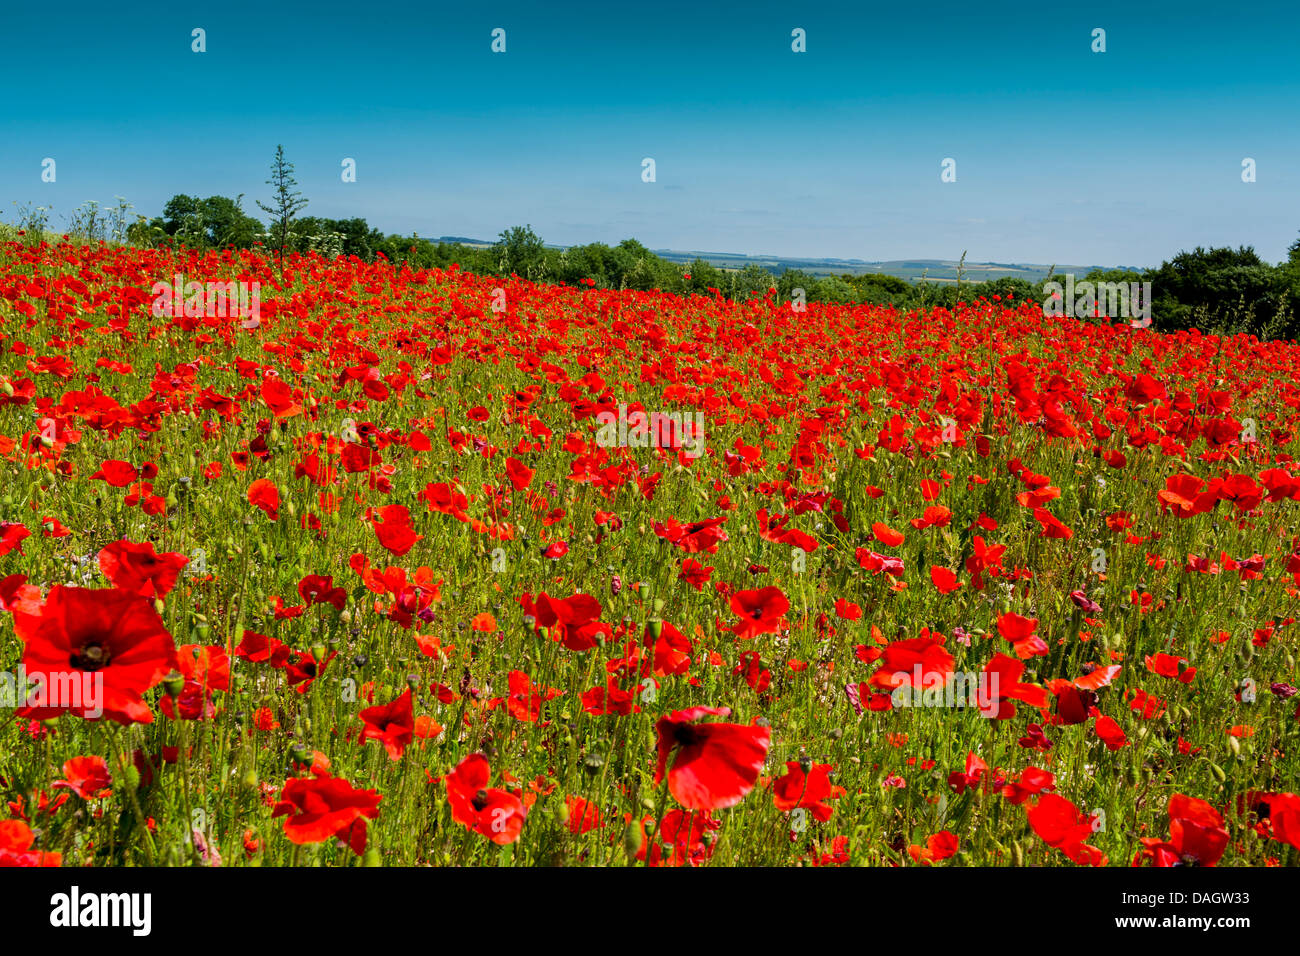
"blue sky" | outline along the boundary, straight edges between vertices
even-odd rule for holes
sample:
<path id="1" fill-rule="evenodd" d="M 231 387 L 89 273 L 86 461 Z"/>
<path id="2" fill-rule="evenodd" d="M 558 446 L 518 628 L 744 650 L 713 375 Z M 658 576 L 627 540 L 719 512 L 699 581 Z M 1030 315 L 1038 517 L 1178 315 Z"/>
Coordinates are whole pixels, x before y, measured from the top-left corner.
<path id="1" fill-rule="evenodd" d="M 10 3 L 0 10 L 8 89 L 0 117 L 0 197 L 9 222 L 14 201 L 53 206 L 55 226 L 79 203 L 122 196 L 151 216 L 175 193 L 238 195 L 255 214 L 276 144 L 283 143 L 314 215 L 365 218 L 383 231 L 490 238 L 507 226 L 528 222 L 550 243 L 638 239 L 650 247 L 870 259 L 956 258 L 965 250 L 970 261 L 1149 265 L 1196 245 L 1252 245 L 1268 261 L 1281 260 L 1300 225 L 1300 4 L 1276 0 L 1234 5 L 1203 2 L 905 3 L 483 3 L 386 2 L 94 4 L 71 1 L 53 7 Z M 357 183 L 340 181 L 342 158 L 357 160 Z M 190 52 L 194 27 L 206 29 L 207 53 Z M 956 159 L 957 182 L 941 183 L 941 160 Z M 57 160 L 57 182 L 40 182 L 44 157 Z M 506 29 L 506 53 L 491 53 L 491 30 Z M 1257 160 L 1257 182 L 1240 181 L 1244 157 Z M 806 30 L 807 53 L 791 52 L 791 30 Z M 642 158 L 656 161 L 656 183 L 641 182 Z M 1090 51 L 1095 27 L 1106 29 L 1106 53 Z"/>

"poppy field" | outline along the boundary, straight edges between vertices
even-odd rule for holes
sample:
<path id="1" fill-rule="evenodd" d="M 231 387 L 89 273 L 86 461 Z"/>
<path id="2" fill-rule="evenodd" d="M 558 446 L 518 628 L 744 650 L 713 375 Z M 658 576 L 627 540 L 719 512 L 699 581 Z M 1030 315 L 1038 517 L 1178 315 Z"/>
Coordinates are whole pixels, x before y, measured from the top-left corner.
<path id="1" fill-rule="evenodd" d="M 1048 315 L 1039 301 L 982 300 L 926 310 L 610 290 L 309 256 L 10 242 L 0 248 L 0 840 L 0 866 L 1294 866 L 1300 863 L 1300 699 L 1296 699 L 1300 347 Z M 255 287 L 256 310 L 184 302 L 189 281 Z"/>

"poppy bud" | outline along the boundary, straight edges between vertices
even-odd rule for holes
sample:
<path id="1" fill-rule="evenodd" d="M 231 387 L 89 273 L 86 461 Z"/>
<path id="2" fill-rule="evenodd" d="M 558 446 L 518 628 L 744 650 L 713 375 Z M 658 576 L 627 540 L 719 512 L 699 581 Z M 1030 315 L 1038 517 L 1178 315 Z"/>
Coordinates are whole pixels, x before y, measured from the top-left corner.
<path id="1" fill-rule="evenodd" d="M 184 686 L 184 676 L 179 672 L 174 670 L 164 677 L 163 684 L 165 692 L 172 698 L 176 698 L 181 692 Z"/>
<path id="2" fill-rule="evenodd" d="M 1023 867 L 1024 863 L 1024 849 L 1019 841 L 1012 842 L 1012 854 L 1013 864 L 1017 867 Z"/>
<path id="3" fill-rule="evenodd" d="M 1235 756 L 1240 757 L 1241 755 L 1241 747 L 1239 738 L 1233 736 L 1229 736 L 1228 741 L 1228 745 Z"/>
<path id="4" fill-rule="evenodd" d="M 140 773 L 137 767 L 132 763 L 123 768 L 119 768 L 119 776 L 126 784 L 129 790 L 135 790 L 139 788 L 140 784 Z"/>
<path id="5" fill-rule="evenodd" d="M 161 615 L 165 609 L 165 605 L 161 598 L 155 598 L 153 604 L 156 612 Z"/>
<path id="6" fill-rule="evenodd" d="M 362 858 L 362 866 L 367 867 L 383 867 L 382 856 L 376 847 L 370 847 L 365 852 Z"/>
<path id="7" fill-rule="evenodd" d="M 625 830 L 623 841 L 624 849 L 630 859 L 635 859 L 644 845 L 644 835 L 640 821 L 633 820 Z"/>
<path id="8" fill-rule="evenodd" d="M 1226 772 L 1216 763 L 1210 762 L 1210 769 L 1212 774 L 1219 783 L 1224 783 L 1226 780 Z"/>

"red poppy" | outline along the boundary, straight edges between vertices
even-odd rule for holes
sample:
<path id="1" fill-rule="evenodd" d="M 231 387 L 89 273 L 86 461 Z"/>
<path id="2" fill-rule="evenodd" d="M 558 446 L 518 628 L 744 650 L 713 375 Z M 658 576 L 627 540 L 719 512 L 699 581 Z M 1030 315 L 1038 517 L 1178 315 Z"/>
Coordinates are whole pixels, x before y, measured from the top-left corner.
<path id="1" fill-rule="evenodd" d="M 608 636 L 613 634 L 613 627 L 598 620 L 602 610 L 600 603 L 592 596 L 585 594 L 576 594 L 566 599 L 556 599 L 542 591 L 535 602 L 526 594 L 518 600 L 525 614 L 533 617 L 535 629 L 547 628 L 550 638 L 562 643 L 572 651 L 586 651 L 596 646 L 601 635 Z"/>
<path id="2" fill-rule="evenodd" d="M 172 552 L 157 554 L 151 542 L 133 543 L 122 539 L 105 547 L 98 554 L 99 567 L 116 588 L 149 598 L 166 596 L 174 587 L 180 573 L 190 561 L 183 554 Z"/>
<path id="3" fill-rule="evenodd" d="M 1121 749 L 1129 743 L 1127 736 L 1117 722 L 1109 716 L 1102 716 L 1096 719 L 1094 727 L 1095 732 L 1109 750 L 1113 751 Z"/>
<path id="4" fill-rule="evenodd" d="M 444 780 L 447 790 L 453 820 L 484 836 L 497 845 L 505 845 L 515 842 L 520 836 L 527 814 L 526 808 L 518 797 L 505 790 L 489 787 L 491 772 L 487 759 L 480 753 L 466 756 Z"/>
<path id="5" fill-rule="evenodd" d="M 391 760 L 400 759 L 407 744 L 412 741 L 414 734 L 414 716 L 411 690 L 409 689 L 389 704 L 362 709 L 359 716 L 363 724 L 361 741 L 377 740 L 383 744 Z"/>
<path id="6" fill-rule="evenodd" d="M 662 717 L 656 723 L 658 758 L 655 779 L 656 784 L 662 781 L 670 756 L 674 759 L 668 773 L 669 791 L 676 800 L 687 808 L 703 810 L 722 809 L 738 804 L 753 787 L 765 761 L 771 740 L 770 730 L 762 726 L 699 722 L 705 715 L 728 716 L 731 712 L 729 708 L 698 706 Z"/>
<path id="7" fill-rule="evenodd" d="M 392 504 L 372 510 L 369 515 L 370 520 L 381 545 L 396 556 L 405 555 L 423 536 L 415 533 L 412 526 L 410 512 L 404 505 Z"/>
<path id="8" fill-rule="evenodd" d="M 1085 843 L 1094 831 L 1094 818 L 1084 814 L 1070 801 L 1056 794 L 1044 794 L 1026 811 L 1031 828 L 1050 846 L 1059 849 L 1074 862 L 1094 866 L 1104 866 L 1108 860 L 1101 851 Z"/>
<path id="9" fill-rule="evenodd" d="M 274 483 L 267 479 L 257 479 L 249 486 L 248 499 L 251 504 L 261 510 L 272 520 L 278 520 L 278 510 L 280 503 L 280 494 Z"/>
<path id="10" fill-rule="evenodd" d="M 82 799 L 87 801 L 111 796 L 111 778 L 107 763 L 103 757 L 95 756 L 82 756 L 70 759 L 63 764 L 64 779 L 53 781 L 52 788 L 69 788 Z"/>
<path id="11" fill-rule="evenodd" d="M 684 558 L 678 578 L 685 581 L 697 591 L 702 591 L 704 584 L 708 583 L 715 568 L 705 566 L 691 558 Z"/>
<path id="12" fill-rule="evenodd" d="M 732 611 L 740 616 L 740 620 L 730 628 L 740 640 L 749 640 L 761 634 L 774 632 L 780 629 L 784 614 L 790 607 L 789 600 L 778 586 L 771 586 L 756 590 L 740 590 L 731 595 L 730 604 Z"/>
<path id="13" fill-rule="evenodd" d="M 799 761 L 786 761 L 787 773 L 773 782 L 773 798 L 776 809 L 787 812 L 800 808 L 808 808 L 814 818 L 820 822 L 829 821 L 835 809 L 826 801 L 847 796 L 847 790 L 831 783 L 829 776 L 835 767 L 830 764 L 812 764 L 806 774 Z"/>
<path id="14" fill-rule="evenodd" d="M 997 625 L 1000 634 L 1013 643 L 1017 656 L 1022 659 L 1047 654 L 1049 649 L 1045 641 L 1035 633 L 1039 621 L 1035 618 L 1027 618 L 1015 613 L 1007 612 L 999 617 Z"/>
<path id="15" fill-rule="evenodd" d="M 542 704 L 564 694 L 562 690 L 535 685 L 527 674 L 518 670 L 512 670 L 508 675 L 509 694 L 508 698 L 496 698 L 489 702 L 489 708 L 494 709 L 505 701 L 509 713 L 516 719 L 525 722 L 535 722 L 539 720 Z"/>
<path id="16" fill-rule="evenodd" d="M 0 867 L 60 867 L 62 854 L 32 849 L 35 839 L 35 835 L 27 823 L 20 820 L 2 820 L 0 824 Z"/>
<path id="17" fill-rule="evenodd" d="M 173 641 L 150 601 L 120 589 L 95 590 L 55 585 L 37 614 L 14 611 L 15 630 L 25 644 L 23 663 L 28 675 L 42 675 L 49 695 L 43 705 L 20 708 L 17 715 L 38 720 L 68 712 L 92 720 L 101 715 L 119 723 L 152 722 L 153 715 L 142 696 L 179 665 Z M 96 689 L 89 695 L 83 691 L 88 686 Z M 72 693 L 55 694 L 56 687 Z"/>
<path id="18" fill-rule="evenodd" d="M 98 471 L 91 475 L 91 480 L 103 480 L 112 487 L 121 488 L 129 485 L 136 480 L 139 474 L 135 466 L 128 462 L 119 460 L 105 460 Z"/>
<path id="19" fill-rule="evenodd" d="M 908 853 L 914 861 L 926 866 L 951 858 L 958 852 L 960 845 L 958 837 L 949 831 L 944 830 L 927 838 L 925 848 L 915 845 L 908 846 Z"/>
<path id="20" fill-rule="evenodd" d="M 513 457 L 508 457 L 506 463 L 507 476 L 515 490 L 522 490 L 528 487 L 534 477 L 535 471 Z"/>
<path id="21" fill-rule="evenodd" d="M 22 541 L 32 533 L 21 523 L 0 522 L 0 556 L 4 556 L 16 549 L 20 555 L 24 554 L 22 547 Z"/>
<path id="22" fill-rule="evenodd" d="M 1020 678 L 1025 668 L 1024 662 L 1002 654 L 996 654 L 983 670 L 989 706 L 996 701 L 998 709 L 995 719 L 1002 720 L 1012 718 L 1017 710 L 1012 700 L 1017 700 L 1036 708 L 1046 708 L 1048 700 L 1047 688 L 1038 685 L 1021 683 Z M 982 707 L 987 702 L 981 700 Z"/>
<path id="23" fill-rule="evenodd" d="M 1157 837 L 1143 837 L 1139 840 L 1143 845 L 1133 863 L 1146 859 L 1159 867 L 1186 865 L 1215 867 L 1229 843 L 1229 836 L 1220 814 L 1206 801 L 1180 794 L 1171 796 L 1168 806 L 1170 839 L 1166 842 Z"/>
<path id="24" fill-rule="evenodd" d="M 289 840 L 296 844 L 320 843 L 334 836 L 346 843 L 358 856 L 364 852 L 367 838 L 367 820 L 376 818 L 382 797 L 376 790 L 358 790 L 342 778 L 328 777 L 300 777 L 287 780 L 281 792 L 281 796 L 272 813 L 272 817 L 285 816 L 284 831 Z"/>

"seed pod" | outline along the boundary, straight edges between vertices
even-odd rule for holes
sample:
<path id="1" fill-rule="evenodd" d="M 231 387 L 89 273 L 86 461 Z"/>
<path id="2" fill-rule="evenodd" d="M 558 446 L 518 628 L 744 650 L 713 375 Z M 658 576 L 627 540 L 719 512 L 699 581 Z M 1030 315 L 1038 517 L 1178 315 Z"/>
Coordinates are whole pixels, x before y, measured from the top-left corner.
<path id="1" fill-rule="evenodd" d="M 634 819 L 625 830 L 623 841 L 624 849 L 630 859 L 635 859 L 644 845 L 644 836 L 640 821 Z"/>

